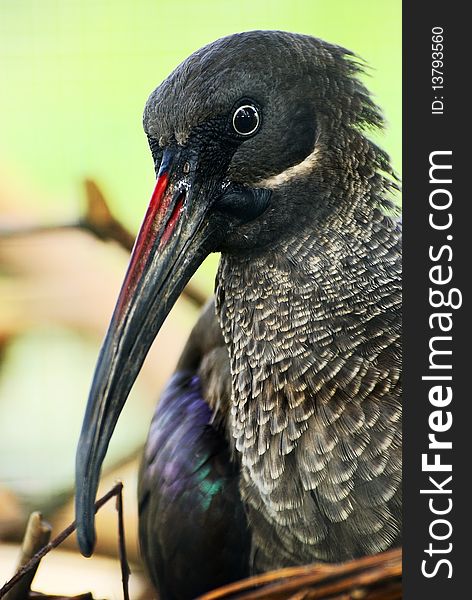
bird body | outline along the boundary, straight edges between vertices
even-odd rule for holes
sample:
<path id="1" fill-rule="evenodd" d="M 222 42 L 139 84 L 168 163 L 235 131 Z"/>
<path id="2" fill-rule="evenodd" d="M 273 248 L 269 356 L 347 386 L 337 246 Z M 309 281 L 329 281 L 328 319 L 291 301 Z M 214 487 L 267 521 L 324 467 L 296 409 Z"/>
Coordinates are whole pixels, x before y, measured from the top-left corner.
<path id="1" fill-rule="evenodd" d="M 242 464 L 241 492 L 248 512 L 256 555 L 254 568 L 261 570 L 318 561 L 341 561 L 381 551 L 399 541 L 401 502 L 400 369 L 400 262 L 397 250 L 399 229 L 391 220 L 385 217 L 368 225 L 369 233 L 364 241 L 349 235 L 336 236 L 332 227 L 325 238 L 319 228 L 297 240 L 294 249 L 285 245 L 254 262 L 222 258 L 217 285 L 217 308 L 230 355 L 233 395 L 231 429 Z"/>
<path id="2" fill-rule="evenodd" d="M 202 396 L 199 376 L 188 372 L 180 372 L 172 378 L 163 394 L 152 423 L 140 474 L 139 503 L 141 551 L 154 581 L 158 582 L 163 598 L 192 598 L 230 580 L 243 578 L 249 574 L 249 539 L 244 508 L 239 495 L 239 470 L 231 460 L 228 445 L 222 433 L 212 426 L 212 412 Z"/>
<path id="3" fill-rule="evenodd" d="M 221 251 L 214 301 L 207 306 L 192 333 L 177 368 L 158 405 L 148 439 L 140 476 L 140 539 L 148 569 L 163 598 L 187 598 L 252 572 L 316 561 L 341 561 L 385 550 L 401 541 L 401 227 L 388 213 L 395 177 L 386 154 L 365 136 L 365 128 L 382 127 L 382 117 L 359 78 L 360 65 L 350 52 L 308 36 L 277 32 L 250 32 L 226 37 L 192 54 L 151 95 L 145 108 L 144 125 L 154 157 L 158 179 L 100 357 L 92 387 L 77 458 L 79 540 L 84 553 L 90 553 L 94 542 L 91 508 L 103 456 L 120 411 L 155 334 L 186 281 L 209 252 Z"/>

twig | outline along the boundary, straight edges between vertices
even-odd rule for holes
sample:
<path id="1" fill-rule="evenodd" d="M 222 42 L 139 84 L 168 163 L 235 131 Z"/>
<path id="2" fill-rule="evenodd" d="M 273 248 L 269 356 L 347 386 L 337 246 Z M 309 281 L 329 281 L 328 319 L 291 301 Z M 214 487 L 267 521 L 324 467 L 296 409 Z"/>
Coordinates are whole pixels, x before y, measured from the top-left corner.
<path id="1" fill-rule="evenodd" d="M 124 600 L 129 600 L 129 581 L 130 571 L 127 559 L 125 540 L 124 518 L 123 505 L 123 496 L 121 490 L 116 499 L 116 507 L 118 514 L 118 526 L 119 548 L 120 565 L 121 569 L 122 578 L 123 596 Z"/>
<path id="2" fill-rule="evenodd" d="M 266 599 L 277 600 L 292 598 L 303 598 L 303 600 L 319 600 L 323 599 L 340 600 L 354 599 L 371 600 L 396 600 L 401 598 L 401 549 L 395 549 L 384 553 L 339 564 L 310 565 L 302 567 L 291 567 L 270 572 L 228 585 L 203 595 L 199 600 L 227 600 L 231 599 L 258 600 Z"/>
<path id="3" fill-rule="evenodd" d="M 63 231 L 80 228 L 84 228 L 81 220 L 73 220 L 73 221 L 54 224 L 31 224 L 15 226 L 4 226 L 0 227 L 0 237 L 5 239 L 21 236 L 33 235 L 47 233 L 53 233 L 57 231 Z"/>
<path id="4" fill-rule="evenodd" d="M 40 512 L 33 512 L 29 518 L 23 540 L 20 557 L 17 569 L 18 571 L 27 564 L 37 552 L 43 548 L 49 541 L 51 536 L 51 526 L 43 520 Z M 35 564 L 25 575 L 5 596 L 5 600 L 22 600 L 28 597 L 31 585 L 37 570 L 38 564 Z"/>
<path id="5" fill-rule="evenodd" d="M 96 183 L 90 179 L 86 179 L 84 182 L 86 197 L 86 210 L 84 215 L 80 220 L 80 226 L 91 233 L 98 238 L 104 241 L 110 240 L 116 242 L 122 247 L 129 252 L 132 250 L 135 238 L 121 223 L 112 213 L 107 203 L 104 195 Z"/>
<path id="6" fill-rule="evenodd" d="M 89 592 L 82 594 L 74 596 L 61 596 L 45 594 L 42 594 L 38 592 L 32 591 L 29 596 L 27 600 L 94 600 L 92 594 Z"/>
<path id="7" fill-rule="evenodd" d="M 50 551 L 58 546 L 68 537 L 74 532 L 77 526 L 76 521 L 74 521 L 57 536 L 40 550 L 24 565 L 18 570 L 15 574 L 0 590 L 0 599 L 4 597 L 26 573 L 38 565 L 42 558 Z M 94 508 L 95 513 L 112 498 L 121 494 L 123 489 L 123 484 L 119 481 L 114 487 L 95 503 Z M 127 571 L 130 570 L 125 561 Z M 126 555 L 124 559 L 126 562 Z"/>

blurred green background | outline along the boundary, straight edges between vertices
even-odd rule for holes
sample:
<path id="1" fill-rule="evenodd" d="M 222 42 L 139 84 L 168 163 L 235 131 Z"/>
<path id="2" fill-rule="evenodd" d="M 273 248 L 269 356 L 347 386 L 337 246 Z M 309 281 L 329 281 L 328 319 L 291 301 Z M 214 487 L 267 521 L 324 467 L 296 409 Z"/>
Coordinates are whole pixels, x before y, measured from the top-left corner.
<path id="1" fill-rule="evenodd" d="M 314 35 L 349 48 L 365 59 L 370 68 L 365 81 L 386 116 L 387 130 L 376 140 L 391 154 L 395 170 L 401 171 L 401 0 L 237 0 L 135 0 L 1 0 L 0 9 L 0 230 L 20 223 L 59 223 L 80 214 L 83 197 L 81 185 L 85 177 L 91 177 L 101 186 L 113 211 L 132 232 L 137 230 L 153 186 L 154 170 L 141 123 L 143 106 L 150 92 L 173 68 L 195 50 L 221 36 L 249 29 L 282 29 Z M 43 240 L 38 238 L 0 239 L 0 361 L 0 469 L 0 486 L 18 493 L 27 506 L 40 506 L 61 490 L 71 490 L 75 448 L 87 392 L 99 346 L 126 263 L 126 255 L 69 235 Z M 153 404 L 197 312 L 184 303 L 177 307 L 159 353 L 149 359 L 155 361 L 148 378 L 138 385 L 121 420 L 110 450 L 114 462 L 144 442 Z M 211 293 L 217 256 L 205 262 L 194 281 L 206 295 Z M 168 361 L 163 365 L 161 348 L 165 347 Z"/>
<path id="2" fill-rule="evenodd" d="M 174 67 L 200 46 L 229 33 L 258 28 L 288 30 L 315 35 L 353 50 L 367 61 L 372 69 L 368 84 L 386 115 L 389 127 L 382 145 L 391 153 L 396 169 L 400 168 L 401 128 L 401 1 L 374 2 L 370 0 L 176 0 L 169 2 L 158 0 L 40 0 L 3 0 L 0 4 L 0 159 L 47 192 L 66 198 L 74 195 L 77 183 L 83 175 L 94 175 L 110 194 L 121 218 L 137 229 L 153 183 L 153 168 L 141 124 L 142 109 L 149 93 Z"/>

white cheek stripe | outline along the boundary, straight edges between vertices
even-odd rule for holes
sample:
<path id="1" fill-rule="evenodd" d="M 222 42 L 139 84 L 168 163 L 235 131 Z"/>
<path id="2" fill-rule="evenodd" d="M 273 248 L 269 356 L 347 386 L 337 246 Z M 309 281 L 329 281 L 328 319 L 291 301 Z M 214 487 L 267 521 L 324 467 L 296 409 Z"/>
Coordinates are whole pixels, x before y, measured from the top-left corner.
<path id="1" fill-rule="evenodd" d="M 288 168 L 280 173 L 265 179 L 261 180 L 256 183 L 256 187 L 273 188 L 278 187 L 297 177 L 298 177 L 312 171 L 318 160 L 320 152 L 320 147 L 315 143 L 315 147 L 311 153 L 301 162 Z"/>

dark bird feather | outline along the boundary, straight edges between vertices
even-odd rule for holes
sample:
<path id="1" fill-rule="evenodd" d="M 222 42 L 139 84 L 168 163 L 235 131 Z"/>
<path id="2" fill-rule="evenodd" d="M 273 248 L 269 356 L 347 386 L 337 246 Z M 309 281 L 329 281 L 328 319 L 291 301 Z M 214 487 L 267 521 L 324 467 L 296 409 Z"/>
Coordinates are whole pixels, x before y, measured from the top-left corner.
<path id="1" fill-rule="evenodd" d="M 216 586 L 245 577 L 249 574 L 248 561 L 250 540 L 244 508 L 240 498 L 238 465 L 231 460 L 227 441 L 224 436 L 212 423 L 212 411 L 202 397 L 201 383 L 198 375 L 181 372 L 174 375 L 163 393 L 152 423 L 141 468 L 139 498 L 139 519 L 141 550 L 152 577 L 159 587 L 161 600 L 192 598 Z"/>

